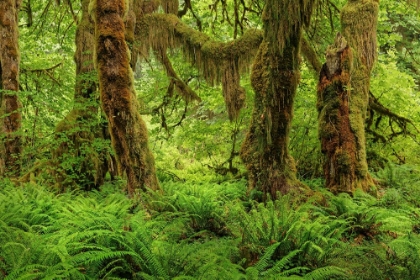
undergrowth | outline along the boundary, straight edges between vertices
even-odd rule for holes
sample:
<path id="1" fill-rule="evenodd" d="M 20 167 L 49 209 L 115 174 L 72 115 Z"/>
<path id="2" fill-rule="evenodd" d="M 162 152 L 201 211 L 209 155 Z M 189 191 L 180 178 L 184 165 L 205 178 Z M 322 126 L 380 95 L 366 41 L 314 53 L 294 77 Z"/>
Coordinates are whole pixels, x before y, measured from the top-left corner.
<path id="1" fill-rule="evenodd" d="M 1 182 L 0 203 L 0 279 L 253 279 L 418 279 L 420 274 L 420 212 L 418 208 L 418 172 L 393 166 L 377 174 L 383 185 L 377 198 L 358 192 L 352 197 L 346 194 L 335 196 L 318 187 L 320 183 L 314 180 L 309 184 L 321 199 L 301 198 L 282 196 L 279 200 L 259 203 L 246 199 L 246 181 L 238 180 L 221 183 L 207 183 L 197 184 L 167 181 L 163 183 L 163 192 L 150 192 L 131 200 L 113 184 L 105 185 L 101 191 L 85 192 L 74 191 L 58 195 L 39 185 L 29 184 L 17 187 L 6 181 Z M 404 179 L 395 178 L 405 173 Z"/>

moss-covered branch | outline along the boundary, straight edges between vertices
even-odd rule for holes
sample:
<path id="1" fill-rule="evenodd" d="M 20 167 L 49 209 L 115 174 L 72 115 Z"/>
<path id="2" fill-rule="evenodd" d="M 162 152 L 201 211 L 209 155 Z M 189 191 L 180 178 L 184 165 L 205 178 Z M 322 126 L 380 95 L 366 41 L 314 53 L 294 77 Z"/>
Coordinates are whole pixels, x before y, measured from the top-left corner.
<path id="1" fill-rule="evenodd" d="M 156 52 L 156 55 L 161 64 L 164 66 L 168 76 L 171 80 L 171 81 L 175 86 L 176 89 L 184 101 L 188 102 L 192 101 L 196 101 L 201 102 L 201 99 L 193 89 L 180 78 L 173 67 L 171 62 L 169 58 L 164 50 L 160 50 L 162 51 Z"/>
<path id="2" fill-rule="evenodd" d="M 307 39 L 303 36 L 302 35 L 301 44 L 301 53 L 312 68 L 316 73 L 317 76 L 320 73 L 322 66 L 321 60 L 319 59 L 318 55 L 313 47 Z"/>
<path id="3" fill-rule="evenodd" d="M 209 36 L 190 27 L 181 21 L 177 16 L 170 14 L 149 14 L 138 19 L 136 31 L 136 47 L 143 55 L 148 56 L 150 49 L 161 52 L 169 48 L 182 48 L 185 56 L 189 62 L 193 64 L 210 84 L 222 84 L 223 92 L 231 119 L 235 119 L 244 101 L 244 90 L 240 85 L 240 73 L 249 69 L 252 60 L 262 40 L 263 31 L 257 30 L 250 30 L 238 39 L 228 42 L 219 42 L 214 40 Z"/>

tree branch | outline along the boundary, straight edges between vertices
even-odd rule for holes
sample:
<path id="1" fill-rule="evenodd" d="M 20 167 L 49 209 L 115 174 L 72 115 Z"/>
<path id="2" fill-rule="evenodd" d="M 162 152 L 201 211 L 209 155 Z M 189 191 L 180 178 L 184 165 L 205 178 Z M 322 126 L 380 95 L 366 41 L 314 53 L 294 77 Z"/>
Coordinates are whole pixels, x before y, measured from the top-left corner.
<path id="1" fill-rule="evenodd" d="M 174 84 L 177 90 L 180 95 L 186 102 L 195 101 L 201 102 L 201 98 L 197 95 L 195 91 L 180 78 L 174 69 L 171 62 L 168 57 L 165 50 L 162 49 L 158 51 L 157 50 L 156 55 L 161 64 L 164 66 L 168 76 L 170 77 Z"/>
<path id="2" fill-rule="evenodd" d="M 142 54 L 148 56 L 150 48 L 161 55 L 159 58 L 165 66 L 169 75 L 176 78 L 176 73 L 169 68 L 168 62 L 164 56 L 167 48 L 182 48 L 184 55 L 191 64 L 198 69 L 199 72 L 210 85 L 218 84 L 222 84 L 223 92 L 231 121 L 237 117 L 239 111 L 244 103 L 245 93 L 244 89 L 240 86 L 240 73 L 248 71 L 252 63 L 251 62 L 262 41 L 263 33 L 259 30 L 249 30 L 238 39 L 228 42 L 223 42 L 215 41 L 207 35 L 192 28 L 181 21 L 177 16 L 169 14 L 148 14 L 138 20 L 136 31 L 138 45 L 134 46 Z M 179 78 L 174 80 L 180 90 L 188 90 L 181 82 Z"/>

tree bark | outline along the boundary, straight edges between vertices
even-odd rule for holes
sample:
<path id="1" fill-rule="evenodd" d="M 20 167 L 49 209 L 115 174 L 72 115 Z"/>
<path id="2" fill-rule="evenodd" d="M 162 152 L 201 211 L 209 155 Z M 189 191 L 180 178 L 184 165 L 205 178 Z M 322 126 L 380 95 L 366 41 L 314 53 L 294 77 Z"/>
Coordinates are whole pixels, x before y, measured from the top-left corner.
<path id="1" fill-rule="evenodd" d="M 341 15 L 342 32 L 344 37 L 351 49 L 351 52 L 336 45 L 327 51 L 327 63 L 321 72 L 320 81 L 318 87 L 319 128 L 322 148 L 325 155 L 324 171 L 326 179 L 326 187 L 335 192 L 345 192 L 352 193 L 357 189 L 368 191 L 374 184 L 373 180 L 368 171 L 366 155 L 365 122 L 369 99 L 370 76 L 373 65 L 376 59 L 376 28 L 379 6 L 378 0 L 349 0 L 342 10 Z M 353 52 L 353 59 L 349 56 Z"/>
<path id="2" fill-rule="evenodd" d="M 377 57 L 377 37 L 376 33 L 379 8 L 379 0 L 350 0 L 343 8 L 341 12 L 341 19 L 342 33 L 352 49 L 354 61 L 352 70 L 350 74 L 351 78 L 351 85 L 350 122 L 351 128 L 355 135 L 356 143 L 356 151 L 357 155 L 355 165 L 355 169 L 357 180 L 353 186 L 354 189 L 361 188 L 365 191 L 369 191 L 374 182 L 368 171 L 368 165 L 366 155 L 365 120 L 369 103 L 370 76 L 372 69 Z"/>
<path id="3" fill-rule="evenodd" d="M 299 56 L 301 36 L 303 26 L 309 23 L 314 1 L 294 1 L 284 0 L 278 1 L 268 0 L 263 13 L 264 29 L 264 37 L 252 68 L 251 81 L 255 94 L 254 110 L 249 131 L 241 149 L 241 157 L 246 165 L 248 172 L 250 190 L 255 188 L 263 193 L 264 199 L 268 194 L 275 199 L 278 191 L 283 194 L 297 190 L 303 185 L 296 179 L 296 170 L 294 161 L 288 150 L 290 128 L 293 115 L 293 102 L 300 77 L 299 66 Z"/>
<path id="4" fill-rule="evenodd" d="M 357 182 L 356 167 L 357 150 L 356 143 L 356 137 L 350 125 L 350 109 L 351 91 L 350 76 L 353 59 L 351 50 L 346 41 L 340 34 L 337 34 L 334 44 L 328 47 L 326 55 L 327 59 L 321 70 L 318 87 L 318 96 L 317 107 L 319 115 L 319 135 L 321 142 L 321 150 L 324 155 L 324 174 L 326 181 L 326 187 L 334 192 L 345 192 L 352 193 Z"/>
<path id="5" fill-rule="evenodd" d="M 21 126 L 21 115 L 20 111 L 21 105 L 19 101 L 17 93 L 19 88 L 19 70 L 20 56 L 18 44 L 18 13 L 20 5 L 20 0 L 4 0 L 0 2 L 0 72 L 1 76 L 0 87 L 0 129 L 1 133 L 0 142 L 0 176 L 10 176 L 15 177 L 19 176 L 20 170 L 20 156 L 22 148 L 21 143 L 21 137 L 17 134 Z"/>
<path id="6" fill-rule="evenodd" d="M 113 176 L 115 172 L 107 162 L 113 160 L 113 156 L 109 155 L 105 146 L 99 147 L 93 147 L 95 138 L 105 139 L 107 133 L 105 133 L 98 115 L 97 94 L 97 82 L 96 73 L 93 62 L 93 52 L 95 43 L 94 26 L 88 12 L 89 0 L 81 0 L 82 15 L 76 31 L 76 36 L 75 40 L 76 48 L 74 59 L 76 66 L 76 81 L 74 99 L 74 107 L 63 120 L 58 123 L 55 131 L 57 140 L 59 144 L 58 148 L 53 151 L 53 159 L 55 163 L 54 175 L 57 187 L 62 191 L 67 187 L 75 184 L 79 187 L 85 190 L 97 189 L 103 184 L 105 175 L 109 171 Z"/>
<path id="7" fill-rule="evenodd" d="M 119 163 L 119 169 L 127 175 L 127 190 L 130 195 L 134 195 L 137 188 L 143 190 L 147 188 L 158 189 L 159 187 L 155 171 L 154 159 L 148 146 L 148 138 L 146 126 L 138 112 L 138 106 L 133 85 L 133 77 L 130 65 L 130 53 L 125 38 L 125 27 L 123 19 L 126 12 L 125 0 L 96 0 L 94 13 L 96 40 L 96 60 L 98 72 L 102 107 L 108 119 L 112 144 Z"/>

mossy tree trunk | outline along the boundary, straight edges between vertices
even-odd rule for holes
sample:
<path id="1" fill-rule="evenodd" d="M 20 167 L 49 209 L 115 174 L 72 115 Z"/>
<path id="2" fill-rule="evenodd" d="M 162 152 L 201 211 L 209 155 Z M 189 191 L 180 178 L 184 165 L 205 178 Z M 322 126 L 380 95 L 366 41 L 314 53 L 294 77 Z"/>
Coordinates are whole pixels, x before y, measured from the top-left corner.
<path id="1" fill-rule="evenodd" d="M 319 135 L 321 142 L 321 151 L 325 156 L 323 169 L 327 188 L 334 192 L 345 192 L 352 193 L 357 182 L 356 167 L 355 163 L 357 156 L 356 137 L 350 125 L 350 109 L 351 95 L 350 74 L 353 61 L 352 52 L 345 39 L 338 33 L 334 43 L 335 44 L 328 47 L 326 56 L 327 60 L 321 69 L 318 87 L 318 96 L 317 107 L 319 115 Z"/>
<path id="2" fill-rule="evenodd" d="M 96 59 L 102 106 L 108 120 L 112 143 L 118 160 L 120 170 L 127 174 L 127 189 L 129 194 L 133 195 L 137 189 L 158 189 L 159 187 L 155 171 L 154 159 L 148 146 L 148 136 L 146 126 L 138 112 L 138 106 L 133 85 L 133 77 L 130 65 L 130 53 L 125 38 L 125 25 L 123 19 L 127 11 L 127 6 L 124 0 L 96 0 L 94 13 L 96 40 Z"/>
<path id="3" fill-rule="evenodd" d="M 94 146 L 95 140 L 106 138 L 106 134 L 100 119 L 98 111 L 97 98 L 97 77 L 93 62 L 93 53 L 95 40 L 94 31 L 94 26 L 88 12 L 89 0 L 81 0 L 82 14 L 76 32 L 75 42 L 76 48 L 74 59 L 76 66 L 76 80 L 74 100 L 74 107 L 63 120 L 59 122 L 56 128 L 56 138 L 58 142 L 58 148 L 53 151 L 53 158 L 55 163 L 54 173 L 58 189 L 64 190 L 67 187 L 75 184 L 79 187 L 86 190 L 97 188 L 103 184 L 105 175 L 109 170 L 112 175 L 115 173 L 108 162 L 113 160 L 112 156 L 107 152 L 107 148 L 105 143 L 99 146 Z"/>
<path id="4" fill-rule="evenodd" d="M 322 70 L 318 87 L 318 96 L 319 126 L 322 149 L 325 154 L 325 161 L 324 170 L 327 188 L 335 192 L 345 192 L 352 193 L 357 189 L 368 190 L 374 183 L 368 171 L 366 155 L 365 122 L 369 99 L 370 76 L 373 65 L 376 59 L 376 27 L 379 5 L 378 0 L 351 0 L 342 8 L 341 15 L 342 32 L 345 39 L 352 50 L 353 60 L 348 50 L 336 51 L 342 47 L 331 47 L 327 53 L 327 61 Z"/>
<path id="5" fill-rule="evenodd" d="M 241 156 L 248 170 L 250 188 L 255 188 L 265 195 L 270 195 L 275 198 L 278 192 L 285 193 L 298 190 L 301 184 L 296 177 L 295 163 L 288 150 L 290 129 L 293 115 L 293 103 L 300 76 L 299 69 L 299 55 L 301 36 L 303 26 L 309 23 L 314 1 L 308 0 L 301 0 L 297 1 L 287 0 L 276 1 L 268 0 L 263 13 L 264 29 L 264 37 L 254 62 L 251 77 L 251 81 L 255 94 L 255 104 L 250 128 L 241 150 Z"/>
<path id="6" fill-rule="evenodd" d="M 0 87 L 0 176 L 10 176 L 14 177 L 19 176 L 20 170 L 21 138 L 17 133 L 21 127 L 21 115 L 20 111 L 21 105 L 19 101 L 17 93 L 19 88 L 19 69 L 20 57 L 18 43 L 18 13 L 20 4 L 20 0 L 2 0 L 0 3 L 0 75 L 1 73 Z"/>

